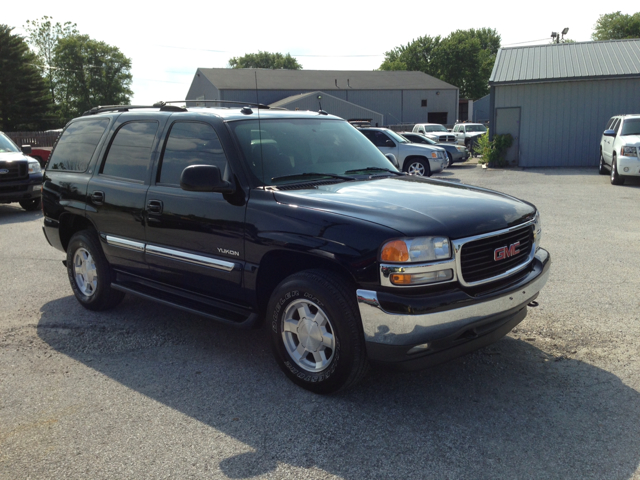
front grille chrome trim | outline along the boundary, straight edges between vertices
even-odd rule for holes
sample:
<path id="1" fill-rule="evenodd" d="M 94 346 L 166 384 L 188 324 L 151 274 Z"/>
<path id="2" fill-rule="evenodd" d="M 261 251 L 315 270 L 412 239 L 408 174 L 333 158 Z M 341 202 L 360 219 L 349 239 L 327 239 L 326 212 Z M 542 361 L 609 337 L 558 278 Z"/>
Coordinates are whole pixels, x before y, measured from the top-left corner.
<path id="1" fill-rule="evenodd" d="M 456 269 L 458 276 L 458 280 L 460 284 L 466 287 L 474 287 L 506 278 L 519 272 L 526 268 L 533 260 L 538 247 L 536 243 L 535 234 L 532 238 L 533 242 L 529 254 L 523 262 L 508 270 L 496 276 L 490 277 L 485 279 L 472 282 L 466 282 L 462 273 L 462 257 L 461 253 L 462 247 L 469 243 L 511 233 L 523 229 L 531 227 L 534 228 L 537 221 L 537 217 L 529 221 L 510 228 L 456 240 L 452 240 L 451 242 L 456 263 Z"/>

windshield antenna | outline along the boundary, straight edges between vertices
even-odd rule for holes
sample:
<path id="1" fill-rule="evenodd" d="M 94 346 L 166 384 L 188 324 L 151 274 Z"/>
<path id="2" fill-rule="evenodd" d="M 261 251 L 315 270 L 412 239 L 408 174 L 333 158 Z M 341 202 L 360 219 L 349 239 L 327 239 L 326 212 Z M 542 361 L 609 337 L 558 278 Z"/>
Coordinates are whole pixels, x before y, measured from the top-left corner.
<path id="1" fill-rule="evenodd" d="M 261 127 L 260 112 L 258 108 L 258 133 L 260 148 L 260 159 L 261 163 L 262 179 L 263 183 L 265 183 L 264 168 L 263 143 L 262 145 Z M 254 73 L 255 79 L 255 83 L 256 103 L 259 103 L 258 93 L 258 89 L 257 70 L 255 70 Z"/>

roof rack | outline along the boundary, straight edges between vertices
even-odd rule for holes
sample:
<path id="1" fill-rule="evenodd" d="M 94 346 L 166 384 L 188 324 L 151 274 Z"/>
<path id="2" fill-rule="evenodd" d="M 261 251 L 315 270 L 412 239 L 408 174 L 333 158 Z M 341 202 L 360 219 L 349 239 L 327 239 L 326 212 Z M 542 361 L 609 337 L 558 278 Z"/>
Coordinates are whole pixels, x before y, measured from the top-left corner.
<path id="1" fill-rule="evenodd" d="M 137 109 L 158 108 L 162 111 L 170 111 L 179 112 L 186 111 L 188 109 L 176 106 L 167 105 L 167 102 L 158 102 L 152 105 L 120 105 L 98 106 L 84 112 L 81 116 L 94 115 L 100 113 L 111 111 L 126 112 L 133 109 Z M 179 102 L 171 102 L 175 104 Z"/>
<path id="2" fill-rule="evenodd" d="M 188 100 L 170 101 L 160 101 L 152 105 L 118 105 L 98 106 L 84 112 L 81 116 L 94 115 L 100 113 L 111 111 L 127 112 L 132 109 L 159 108 L 162 111 L 184 112 L 185 111 L 189 111 L 185 108 L 168 104 L 192 102 L 205 103 L 221 103 L 236 104 L 246 106 L 254 106 L 260 109 L 269 109 L 269 106 L 261 103 L 224 100 Z"/>
<path id="3" fill-rule="evenodd" d="M 268 105 L 255 102 L 234 101 L 230 100 L 207 100 L 201 99 L 199 100 L 189 99 L 187 100 L 164 102 L 167 103 L 192 102 L 203 103 L 221 103 L 236 104 L 246 106 L 254 106 L 260 109 L 268 109 L 272 108 Z"/>

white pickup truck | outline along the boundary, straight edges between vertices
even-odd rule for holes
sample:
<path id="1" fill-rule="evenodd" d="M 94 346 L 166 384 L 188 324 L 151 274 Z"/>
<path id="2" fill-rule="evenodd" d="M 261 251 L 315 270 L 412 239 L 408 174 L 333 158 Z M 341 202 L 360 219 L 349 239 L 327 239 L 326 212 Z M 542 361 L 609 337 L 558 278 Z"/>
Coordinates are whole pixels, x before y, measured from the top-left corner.
<path id="1" fill-rule="evenodd" d="M 469 151 L 473 151 L 477 138 L 487 132 L 487 128 L 483 124 L 477 123 L 463 123 L 454 125 L 452 132 L 456 138 L 456 144 L 465 145 Z"/>

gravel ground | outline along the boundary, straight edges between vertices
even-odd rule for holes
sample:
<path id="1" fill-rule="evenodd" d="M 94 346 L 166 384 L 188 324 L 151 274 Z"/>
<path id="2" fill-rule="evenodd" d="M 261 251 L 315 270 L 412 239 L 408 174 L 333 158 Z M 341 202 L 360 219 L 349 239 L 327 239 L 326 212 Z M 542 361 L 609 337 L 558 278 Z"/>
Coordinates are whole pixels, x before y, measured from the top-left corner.
<path id="1" fill-rule="evenodd" d="M 276 366 L 264 331 L 239 331 L 129 296 L 114 310 L 103 314 L 86 311 L 73 299 L 60 253 L 49 246 L 41 233 L 42 215 L 0 204 L 0 479 L 44 478 L 59 479 L 167 478 L 388 479 L 531 479 L 640 479 L 640 274 L 640 179 L 618 188 L 591 169 L 490 170 L 462 163 L 436 177 L 496 189 L 530 201 L 541 209 L 544 229 L 543 246 L 552 253 L 552 277 L 523 323 L 503 340 L 480 351 L 426 371 L 404 374 L 374 369 L 359 386 L 344 394 L 326 397 L 316 396 L 290 384 Z"/>

